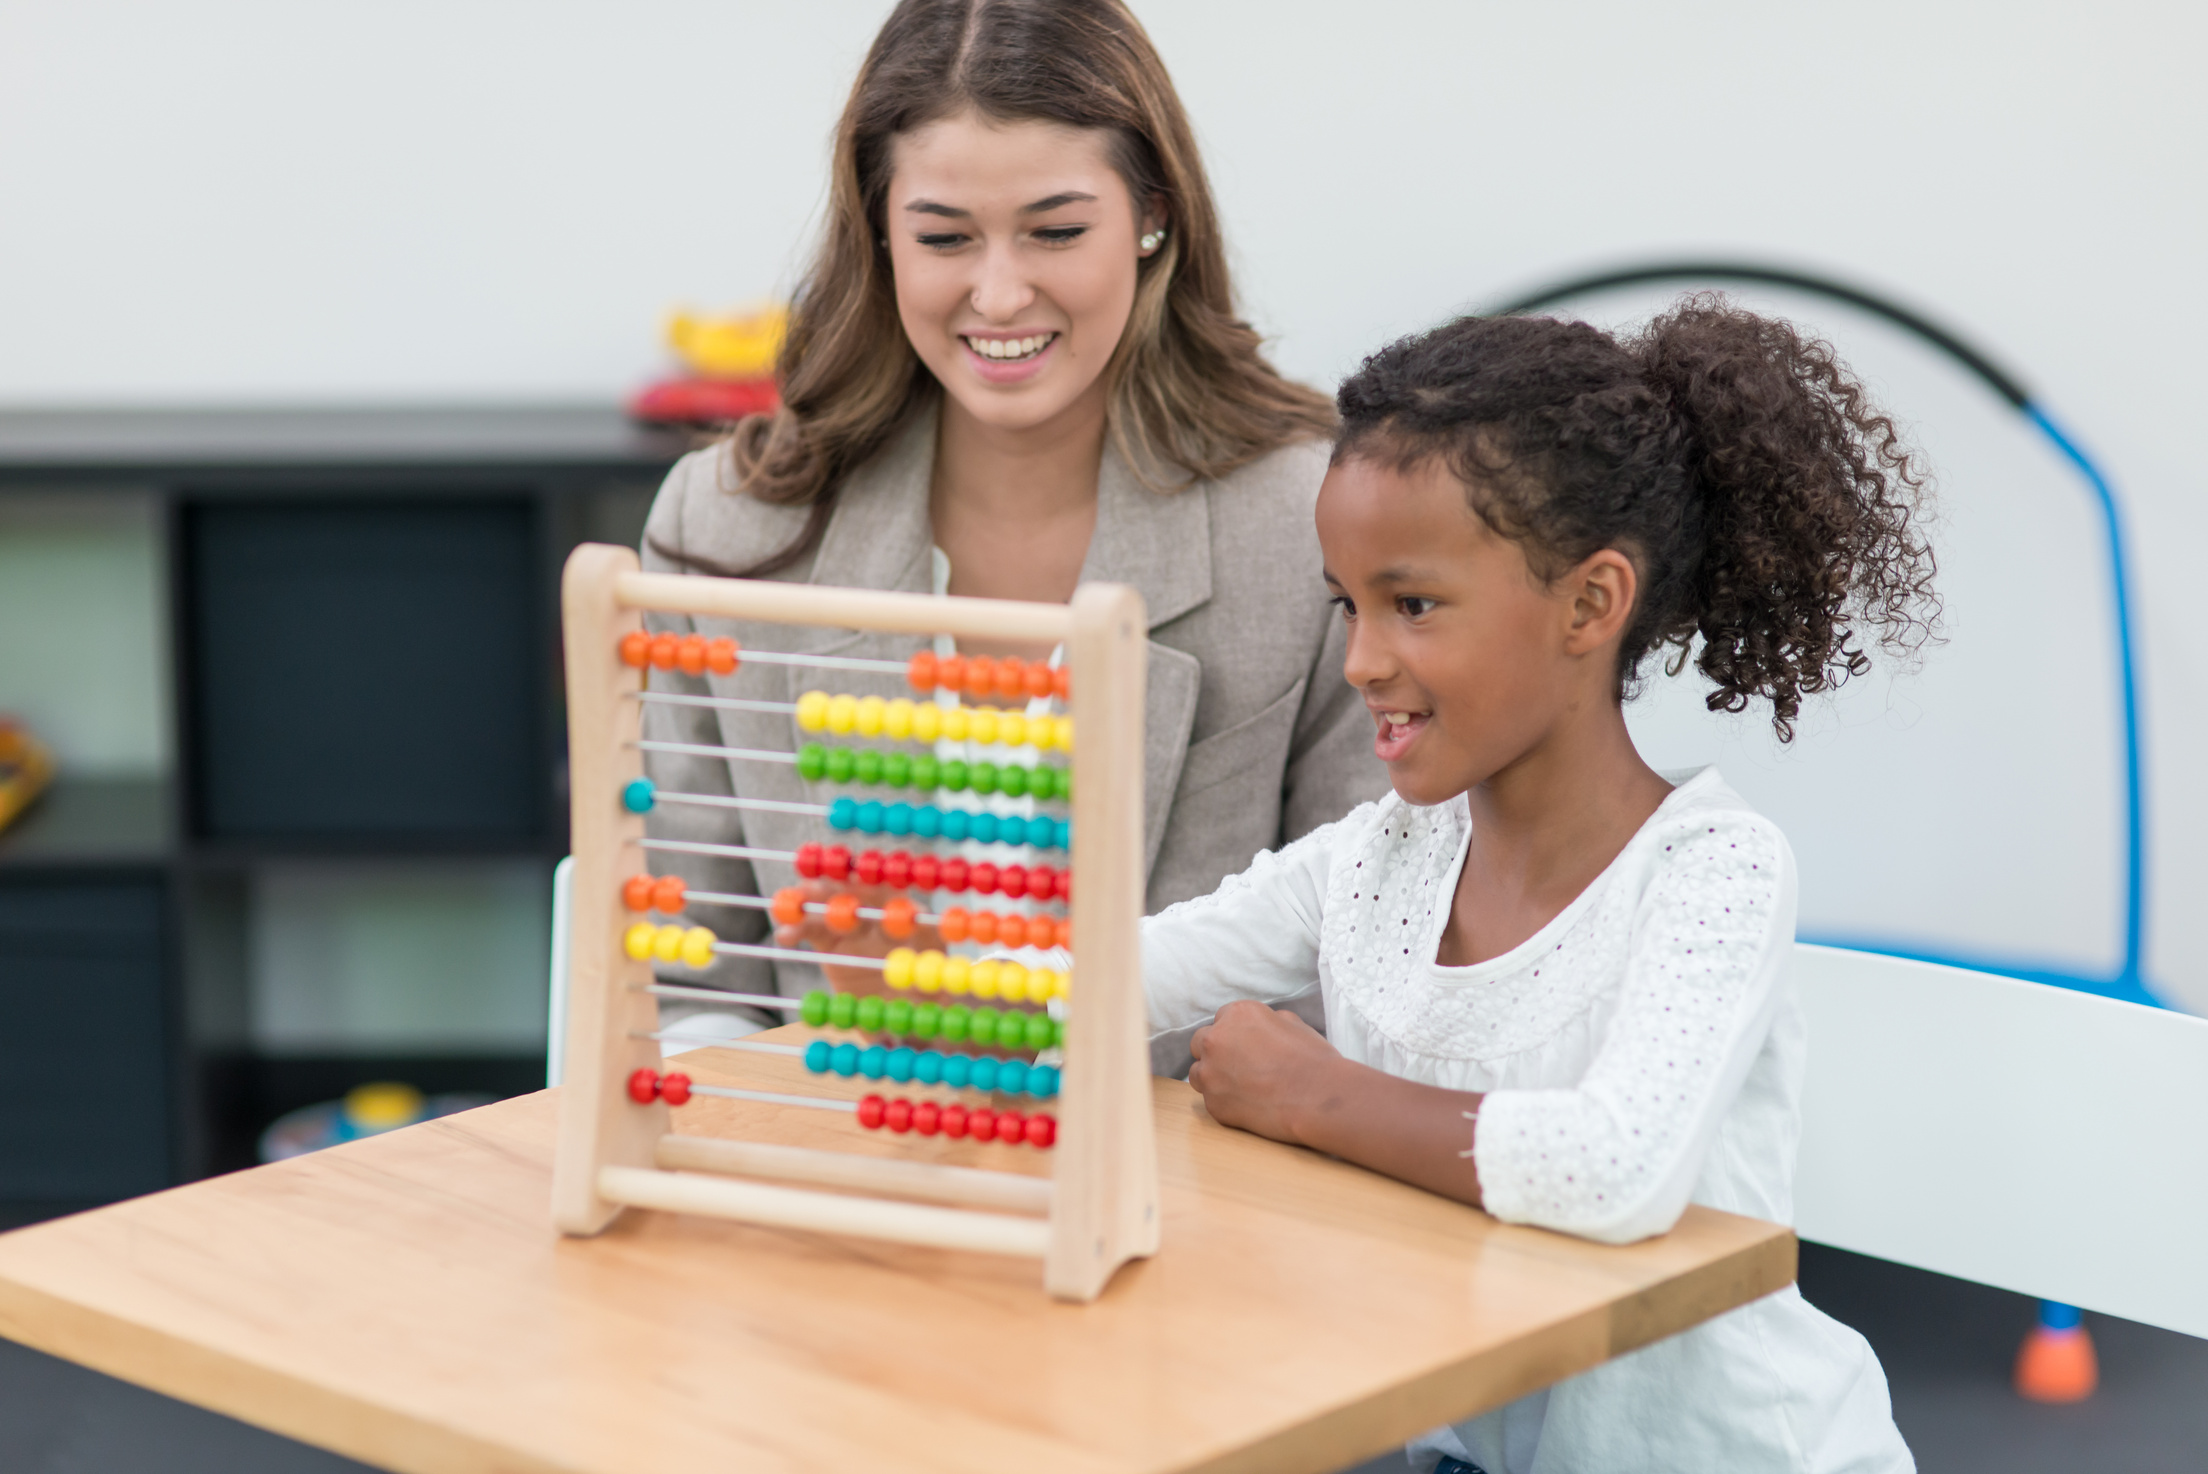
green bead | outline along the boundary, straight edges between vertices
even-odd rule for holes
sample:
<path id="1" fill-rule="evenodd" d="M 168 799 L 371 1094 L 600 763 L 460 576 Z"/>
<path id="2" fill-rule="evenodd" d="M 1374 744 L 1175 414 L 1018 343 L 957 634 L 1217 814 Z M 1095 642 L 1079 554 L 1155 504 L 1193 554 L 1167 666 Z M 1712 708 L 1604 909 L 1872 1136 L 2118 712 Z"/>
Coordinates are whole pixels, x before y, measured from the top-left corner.
<path id="1" fill-rule="evenodd" d="M 947 1043 L 956 1044 L 968 1039 L 972 1011 L 964 1005 L 954 1004 L 942 1008 L 939 1029 L 940 1038 Z"/>
<path id="2" fill-rule="evenodd" d="M 939 786 L 943 789 L 954 792 L 963 791 L 969 786 L 969 767 L 963 760 L 952 759 L 942 762 L 939 771 Z"/>
<path id="3" fill-rule="evenodd" d="M 879 1031 L 883 1028 L 885 1003 L 881 996 L 867 995 L 856 1002 L 855 1019 L 858 1029 L 869 1032 Z"/>
<path id="4" fill-rule="evenodd" d="M 809 991 L 803 996 L 800 1013 L 801 1021 L 810 1027 L 819 1028 L 826 1024 L 830 1016 L 831 996 L 827 991 L 818 989 Z"/>
<path id="5" fill-rule="evenodd" d="M 921 754 L 910 759 L 911 784 L 917 789 L 932 790 L 938 786 L 938 760 L 931 754 Z"/>
<path id="6" fill-rule="evenodd" d="M 882 755 L 878 750 L 864 749 L 855 754 L 853 768 L 853 779 L 862 784 L 875 784 L 881 782 L 883 769 Z"/>
<path id="7" fill-rule="evenodd" d="M 797 756 L 797 764 L 800 775 L 808 781 L 819 781 L 826 773 L 828 761 L 827 749 L 820 743 L 806 743 L 800 747 Z"/>
<path id="8" fill-rule="evenodd" d="M 1025 1047 L 1032 1050 L 1040 1050 L 1050 1047 L 1055 1035 L 1054 1022 L 1047 1013 L 1034 1013 L 1026 1016 L 1023 1030 Z"/>
<path id="9" fill-rule="evenodd" d="M 923 1002 L 913 1006 L 910 1027 L 911 1036 L 924 1041 L 935 1038 L 941 1028 L 942 1010 L 937 1004 Z"/>
<path id="10" fill-rule="evenodd" d="M 969 1023 L 968 1033 L 970 1041 L 977 1046 L 989 1046 L 997 1042 L 1000 1014 L 994 1007 L 982 1006 L 975 1009 Z"/>
<path id="11" fill-rule="evenodd" d="M 882 776 L 884 783 L 895 788 L 905 788 L 910 784 L 912 773 L 912 763 L 909 756 L 901 752 L 890 752 L 882 758 Z"/>
<path id="12" fill-rule="evenodd" d="M 1044 1047 L 1056 1048 L 1063 1048 L 1066 1037 L 1066 1026 L 1064 1021 L 1059 1019 L 1051 1019 L 1052 1029 L 1050 1043 Z"/>
<path id="13" fill-rule="evenodd" d="M 889 999 L 884 1006 L 882 1026 L 886 1032 L 901 1036 L 910 1033 L 913 1014 L 913 1005 L 905 999 Z"/>
<path id="14" fill-rule="evenodd" d="M 999 772 L 996 764 L 985 762 L 978 762 L 971 765 L 970 774 L 970 783 L 973 791 L 978 794 L 989 794 L 995 792 L 998 786 Z"/>
<path id="15" fill-rule="evenodd" d="M 835 994 L 830 1001 L 828 1016 L 828 1021 L 836 1028 L 847 1029 L 852 1027 L 856 1016 L 857 1000 L 853 994 Z"/>
<path id="16" fill-rule="evenodd" d="M 1056 798 L 1062 800 L 1070 800 L 1072 793 L 1073 774 L 1071 767 L 1062 767 L 1049 770 L 1054 774 L 1053 784 Z"/>
<path id="17" fill-rule="evenodd" d="M 829 779 L 838 783 L 848 782 L 852 779 L 854 764 L 854 753 L 848 748 L 835 748 L 828 751 L 826 763 L 826 772 Z"/>
<path id="18" fill-rule="evenodd" d="M 1017 765 L 1006 765 L 1000 770 L 997 782 L 999 792 L 1007 796 L 1017 798 L 1025 795 L 1029 788 L 1029 770 Z M 1047 785 L 1048 779 L 1040 780 Z"/>

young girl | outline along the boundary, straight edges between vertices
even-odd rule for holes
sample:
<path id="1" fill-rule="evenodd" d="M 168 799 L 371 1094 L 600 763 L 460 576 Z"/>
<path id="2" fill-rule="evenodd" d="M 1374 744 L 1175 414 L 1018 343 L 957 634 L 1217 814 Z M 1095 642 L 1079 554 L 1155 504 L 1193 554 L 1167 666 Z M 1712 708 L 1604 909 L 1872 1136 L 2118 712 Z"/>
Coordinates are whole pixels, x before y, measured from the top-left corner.
<path id="1" fill-rule="evenodd" d="M 1689 1202 L 1789 1222 L 1805 1031 L 1785 970 L 1796 918 L 1795 864 L 1784 838 L 1710 770 L 1666 778 L 1635 752 L 1621 710 L 1651 656 L 1694 657 L 1717 711 L 1767 700 L 1784 741 L 1804 697 L 1869 668 L 1857 627 L 1906 652 L 1933 632 L 1932 556 L 1911 520 L 1920 478 L 1891 426 L 1824 346 L 1708 297 L 1687 302 L 1630 340 L 1544 318 L 1463 319 L 1375 354 L 1339 391 L 1343 424 L 1317 509 L 1327 579 L 1348 628 L 1347 681 L 1361 692 L 1395 790 L 1146 923 L 1144 964 L 1161 1063 L 1186 1039 L 1191 1082 L 1219 1122 L 1336 1155 L 1520 1222 L 1618 1244 L 1667 1231 Z M 1870 1347 L 1788 1290 L 1413 1445 L 1414 1467 L 1526 1471 L 1887 1471 L 1912 1469 Z M 1324 1037 L 1279 1004 L 1322 1001 Z"/>

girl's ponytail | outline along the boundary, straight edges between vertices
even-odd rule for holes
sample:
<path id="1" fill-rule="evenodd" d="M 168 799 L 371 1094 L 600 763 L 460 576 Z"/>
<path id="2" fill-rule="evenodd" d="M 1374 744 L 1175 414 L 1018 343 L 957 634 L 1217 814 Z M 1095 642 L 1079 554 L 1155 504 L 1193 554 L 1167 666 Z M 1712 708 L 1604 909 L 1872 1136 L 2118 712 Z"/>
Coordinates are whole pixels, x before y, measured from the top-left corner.
<path id="1" fill-rule="evenodd" d="M 1674 672 L 1690 655 L 1711 684 L 1710 709 L 1740 712 L 1757 696 L 1770 700 L 1779 738 L 1790 741 L 1802 699 L 1870 669 L 1857 626 L 1875 627 L 1879 644 L 1906 655 L 1937 633 L 1933 556 L 1915 519 L 1925 479 L 1892 425 L 1822 342 L 1805 341 L 1791 326 L 1704 296 L 1687 299 L 1624 343 L 1585 324 L 1533 318 L 1466 318 L 1381 350 L 1340 388 L 1342 427 L 1335 454 L 1410 464 L 1440 456 L 1466 485 L 1474 509 L 1496 532 L 1520 542 L 1537 574 L 1554 577 L 1605 546 L 1634 559 L 1641 589 L 1619 652 L 1619 694 L 1631 695 L 1643 660 L 1660 646 L 1675 647 Z"/>

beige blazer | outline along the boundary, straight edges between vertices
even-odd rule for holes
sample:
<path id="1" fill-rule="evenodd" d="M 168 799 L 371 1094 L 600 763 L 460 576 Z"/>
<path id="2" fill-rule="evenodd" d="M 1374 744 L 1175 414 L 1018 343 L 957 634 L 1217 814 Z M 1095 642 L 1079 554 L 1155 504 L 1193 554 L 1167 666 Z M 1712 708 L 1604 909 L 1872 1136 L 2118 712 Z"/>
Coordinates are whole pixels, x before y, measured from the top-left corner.
<path id="1" fill-rule="evenodd" d="M 1227 477 L 1166 495 L 1146 489 L 1109 448 L 1100 467 L 1098 517 L 1081 580 L 1122 582 L 1141 590 L 1150 619 L 1145 760 L 1146 899 L 1151 910 L 1209 892 L 1257 854 L 1334 820 L 1388 787 L 1361 701 L 1343 678 L 1344 634 L 1322 581 L 1312 513 L 1328 450 L 1317 443 L 1279 450 Z M 881 454 L 850 476 L 816 553 L 776 578 L 855 587 L 928 592 L 933 582 L 928 504 L 937 419 L 921 413 Z M 647 569 L 683 572 L 682 553 L 738 567 L 788 545 L 803 525 L 804 509 L 770 506 L 740 494 L 725 445 L 685 456 L 655 499 L 642 556 Z M 790 765 L 649 754 L 647 769 L 662 789 L 819 803 L 838 791 L 826 783 L 808 785 Z M 729 677 L 653 673 L 662 689 L 787 702 L 806 689 L 905 695 L 901 678 L 747 662 Z M 735 637 L 744 647 L 903 660 L 923 645 L 920 637 L 655 615 L 653 627 Z M 817 817 L 661 805 L 647 817 L 651 835 L 787 850 L 830 835 Z M 692 743 L 789 752 L 801 740 L 790 715 L 650 705 L 647 736 Z M 797 879 L 788 861 L 679 857 L 660 851 L 654 869 L 683 874 L 692 889 L 764 895 Z M 726 958 L 705 975 L 719 985 L 789 994 L 820 985 L 815 967 Z M 714 928 L 727 940 L 757 940 L 770 929 L 761 913 L 710 908 Z"/>

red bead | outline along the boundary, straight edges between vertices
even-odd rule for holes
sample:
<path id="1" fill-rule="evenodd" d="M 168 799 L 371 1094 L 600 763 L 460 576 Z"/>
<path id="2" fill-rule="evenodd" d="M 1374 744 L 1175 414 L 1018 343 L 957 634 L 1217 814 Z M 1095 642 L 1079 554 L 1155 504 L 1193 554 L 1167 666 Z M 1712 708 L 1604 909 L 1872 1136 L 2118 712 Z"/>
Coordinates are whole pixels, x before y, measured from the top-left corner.
<path id="1" fill-rule="evenodd" d="M 630 1098 L 640 1104 L 649 1104 L 657 1097 L 660 1087 L 658 1073 L 648 1068 L 639 1068 L 628 1077 L 627 1088 Z"/>
<path id="2" fill-rule="evenodd" d="M 848 848 L 841 845 L 830 845 L 823 851 L 821 873 L 827 879 L 842 881 L 850 876 L 852 869 L 852 857 Z"/>
<path id="3" fill-rule="evenodd" d="M 923 1101 L 913 1106 L 912 1122 L 913 1129 L 925 1136 L 934 1136 L 941 1128 L 942 1110 L 935 1102 Z"/>
<path id="4" fill-rule="evenodd" d="M 1028 872 L 1025 866 L 1015 864 L 1004 867 L 999 873 L 998 882 L 999 889 L 1007 898 L 1017 898 L 1026 894 L 1028 885 Z"/>
<path id="5" fill-rule="evenodd" d="M 968 659 L 963 689 L 967 695 L 977 698 L 987 697 L 993 689 L 997 662 L 989 656 L 975 656 Z"/>
<path id="6" fill-rule="evenodd" d="M 937 658 L 932 651 L 923 650 L 914 654 L 908 663 L 907 676 L 908 683 L 916 692 L 927 693 L 934 691 L 937 678 Z"/>
<path id="7" fill-rule="evenodd" d="M 853 893 L 846 892 L 832 897 L 826 904 L 825 924 L 830 931 L 839 934 L 848 934 L 856 932 L 860 924 L 859 911 L 859 897 Z"/>
<path id="8" fill-rule="evenodd" d="M 680 643 L 678 637 L 670 633 L 661 633 L 653 637 L 650 644 L 650 655 L 652 664 L 662 669 L 672 669 L 678 660 Z"/>
<path id="9" fill-rule="evenodd" d="M 955 655 L 939 660 L 936 667 L 936 686 L 940 689 L 958 690 L 965 682 L 967 662 L 964 656 Z"/>
<path id="10" fill-rule="evenodd" d="M 883 867 L 883 883 L 895 888 L 904 888 L 912 882 L 913 858 L 908 852 L 896 851 L 885 857 Z"/>
<path id="11" fill-rule="evenodd" d="M 986 895 L 994 891 L 997 885 L 998 871 L 995 865 L 986 861 L 973 864 L 969 871 L 969 884 L 977 894 Z"/>
<path id="12" fill-rule="evenodd" d="M 824 846 L 818 842 L 808 842 L 801 845 L 796 854 L 795 867 L 801 878 L 816 879 L 822 875 Z"/>
<path id="13" fill-rule="evenodd" d="M 740 647 L 734 639 L 722 637 L 708 641 L 706 660 L 708 668 L 717 675 L 733 674 L 740 664 Z"/>
<path id="14" fill-rule="evenodd" d="M 1072 873 L 1070 868 L 1056 873 L 1053 878 L 1053 890 L 1057 899 L 1070 901 L 1072 892 Z"/>
<path id="15" fill-rule="evenodd" d="M 887 1104 L 883 1097 L 870 1093 L 859 1102 L 857 1112 L 859 1124 L 868 1129 L 879 1129 L 884 1121 Z"/>
<path id="16" fill-rule="evenodd" d="M 996 943 L 999 929 L 999 917 L 993 912 L 984 910 L 972 914 L 967 920 L 967 932 L 974 942 L 985 946 Z"/>
<path id="17" fill-rule="evenodd" d="M 1024 695 L 1036 699 L 1047 698 L 1053 694 L 1054 671 L 1046 665 L 1039 662 L 1027 666 L 1024 677 Z"/>
<path id="18" fill-rule="evenodd" d="M 691 1097 L 692 1080 L 687 1075 L 679 1072 L 671 1072 L 665 1076 L 661 1084 L 661 1095 L 671 1107 L 685 1105 Z"/>
<path id="19" fill-rule="evenodd" d="M 642 668 L 650 663 L 651 635 L 642 630 L 628 632 L 621 640 L 618 647 L 620 659 L 627 665 Z"/>
<path id="20" fill-rule="evenodd" d="M 622 891 L 623 903 L 628 910 L 641 912 L 651 908 L 654 880 L 651 875 L 637 875 L 625 882 Z"/>
<path id="21" fill-rule="evenodd" d="M 1056 872 L 1053 867 L 1045 865 L 1031 868 L 1027 877 L 1026 894 L 1032 900 L 1047 901 L 1054 895 L 1056 883 Z"/>
<path id="22" fill-rule="evenodd" d="M 977 1107 L 969 1112 L 967 1119 L 967 1131 L 975 1141 L 988 1141 L 994 1139 L 996 1116 L 994 1111 L 985 1107 Z"/>
<path id="23" fill-rule="evenodd" d="M 671 914 L 679 912 L 684 908 L 686 885 L 681 876 L 665 876 L 657 879 L 653 886 L 652 905 L 655 910 Z"/>
<path id="24" fill-rule="evenodd" d="M 888 1102 L 884 1114 L 884 1122 L 890 1130 L 902 1134 L 911 1130 L 913 1123 L 913 1102 L 901 1097 Z"/>
<path id="25" fill-rule="evenodd" d="M 954 1139 L 964 1137 L 968 1127 L 968 1113 L 964 1107 L 955 1103 L 941 1107 L 940 1126 L 943 1134 Z"/>
<path id="26" fill-rule="evenodd" d="M 682 638 L 677 649 L 677 663 L 685 673 L 693 675 L 703 674 L 706 668 L 708 653 L 707 643 L 703 635 L 691 634 Z"/>
<path id="27" fill-rule="evenodd" d="M 1019 699 L 1025 692 L 1027 668 L 1024 662 L 1016 658 L 1008 658 L 1000 661 L 995 675 L 994 691 L 997 696 L 1007 701 Z"/>
<path id="28" fill-rule="evenodd" d="M 940 888 L 956 892 L 968 889 L 970 867 L 964 859 L 954 856 L 942 860 L 940 870 Z"/>
<path id="29" fill-rule="evenodd" d="M 1049 1148 L 1054 1144 L 1056 1131 L 1055 1119 L 1048 1115 L 1039 1113 L 1028 1118 L 1025 1129 L 1025 1136 L 1028 1143 L 1039 1148 Z"/>
<path id="30" fill-rule="evenodd" d="M 1071 700 L 1072 668 L 1068 665 L 1056 668 L 1053 673 L 1053 691 L 1061 700 Z"/>
<path id="31" fill-rule="evenodd" d="M 924 854 L 914 857 L 912 868 L 912 886 L 922 890 L 934 890 L 939 886 L 941 864 L 934 855 Z"/>
<path id="32" fill-rule="evenodd" d="M 1016 1144 L 1024 1139 L 1025 1117 L 1015 1110 L 1002 1110 L 997 1113 L 994 1132 L 996 1140 Z"/>
<path id="33" fill-rule="evenodd" d="M 854 867 L 854 872 L 861 883 L 871 885 L 881 884 L 883 877 L 884 855 L 878 850 L 867 850 L 857 856 Z"/>

